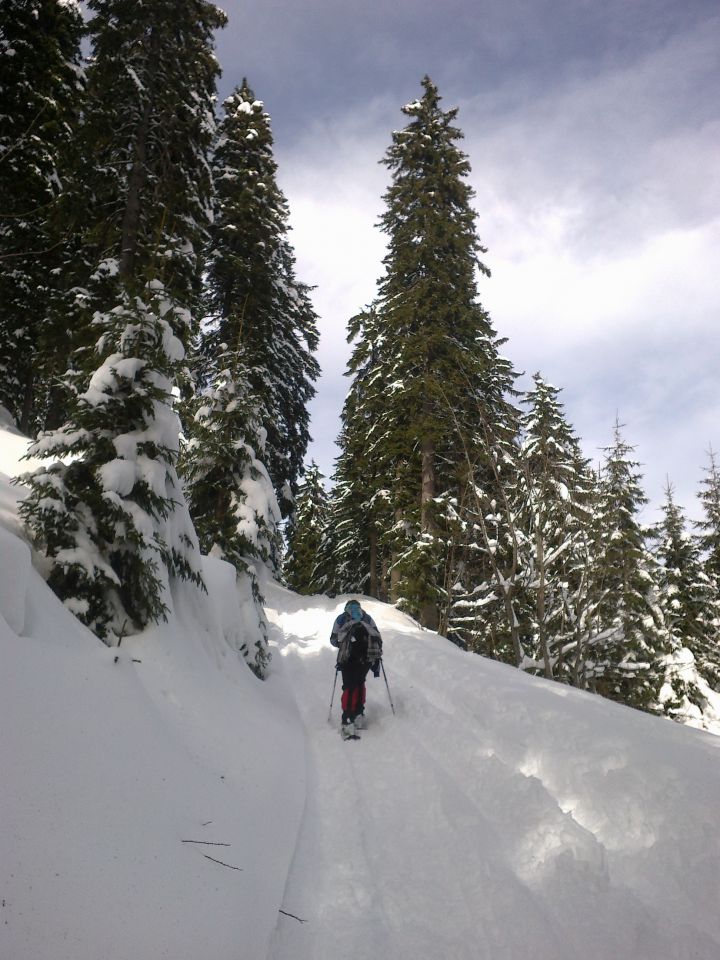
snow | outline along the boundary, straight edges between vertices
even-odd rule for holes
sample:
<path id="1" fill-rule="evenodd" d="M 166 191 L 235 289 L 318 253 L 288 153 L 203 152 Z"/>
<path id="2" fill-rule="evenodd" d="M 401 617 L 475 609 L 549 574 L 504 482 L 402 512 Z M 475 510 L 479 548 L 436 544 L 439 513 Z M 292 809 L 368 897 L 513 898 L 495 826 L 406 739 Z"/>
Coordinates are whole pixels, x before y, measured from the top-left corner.
<path id="1" fill-rule="evenodd" d="M 14 512 L 19 490 L 0 476 L 0 657 L 0 764 L 3 770 L 0 899 L 0 957 L 10 960 L 333 960 L 519 960 L 609 960 L 710 960 L 720 955 L 720 841 L 716 824 L 720 781 L 720 738 L 638 712 L 461 651 L 388 605 L 362 600 L 384 635 L 387 676 L 397 714 L 392 713 L 383 679 L 368 678 L 368 727 L 357 744 L 338 737 L 340 689 L 335 689 L 332 722 L 328 723 L 336 652 L 327 644 L 331 623 L 348 598 L 302 597 L 263 580 L 273 657 L 267 682 L 258 681 L 237 651 L 258 632 L 248 579 L 218 558 L 203 559 L 207 595 L 186 583 L 172 591 L 169 620 L 107 649 L 54 597 L 33 565 Z M 12 476 L 27 442 L 0 428 L 0 469 Z"/>

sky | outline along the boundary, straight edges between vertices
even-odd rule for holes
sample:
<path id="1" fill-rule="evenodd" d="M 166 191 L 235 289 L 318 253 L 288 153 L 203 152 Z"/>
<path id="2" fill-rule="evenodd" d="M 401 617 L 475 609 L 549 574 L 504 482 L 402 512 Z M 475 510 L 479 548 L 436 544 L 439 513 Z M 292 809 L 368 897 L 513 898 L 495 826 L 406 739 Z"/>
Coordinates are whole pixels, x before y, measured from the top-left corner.
<path id="1" fill-rule="evenodd" d="M 368 0 L 360 5 L 332 0 L 267 0 L 252 6 L 233 0 L 222 5 L 230 19 L 216 46 L 222 67 L 221 98 L 246 77 L 272 117 L 279 182 L 289 201 L 298 279 L 311 285 L 322 338 L 318 356 L 323 372 L 311 410 L 313 442 L 308 452 L 327 477 L 332 474 L 341 407 L 348 388 L 346 322 L 375 297 L 385 242 L 376 226 L 389 173 L 379 162 L 390 143 L 391 132 L 406 125 L 400 106 L 419 97 L 425 73 L 438 85 L 445 109 L 456 106 L 471 167 L 478 230 L 492 278 L 480 278 L 479 295 L 525 388 L 536 370 L 561 390 L 567 416 L 594 464 L 610 443 L 617 418 L 642 467 L 650 521 L 655 517 L 669 479 L 690 517 L 700 516 L 697 494 L 711 447 L 720 453 L 720 270 L 720 7 L 715 0 L 449 0 Z"/>

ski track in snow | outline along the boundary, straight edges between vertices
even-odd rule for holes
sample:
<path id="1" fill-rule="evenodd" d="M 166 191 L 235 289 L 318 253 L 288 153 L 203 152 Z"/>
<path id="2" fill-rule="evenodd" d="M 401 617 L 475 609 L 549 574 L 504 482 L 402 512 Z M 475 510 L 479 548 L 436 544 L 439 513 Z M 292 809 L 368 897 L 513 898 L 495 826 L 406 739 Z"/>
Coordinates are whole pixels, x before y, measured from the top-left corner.
<path id="1" fill-rule="evenodd" d="M 281 908 L 304 921 L 280 915 L 267 960 L 520 960 L 606 960 L 610 957 L 644 960 L 709 960 L 720 955 L 720 929 L 717 918 L 720 866 L 717 838 L 709 844 L 718 794 L 717 741 L 558 686 L 530 680 L 507 668 L 467 655 L 423 632 L 393 608 L 369 600 L 365 605 L 384 634 L 386 668 L 397 715 L 392 715 L 383 679 L 368 678 L 368 726 L 359 742 L 343 742 L 338 734 L 340 689 L 339 677 L 331 725 L 326 722 L 332 687 L 335 653 L 328 641 L 331 625 L 344 599 L 302 598 L 271 584 L 266 590 L 276 659 L 296 697 L 306 737 L 307 789 L 306 806 Z M 665 749 L 676 733 L 708 755 L 712 772 L 706 784 L 688 783 Z M 673 830 L 681 832 L 697 861 L 681 864 Z M 666 822 L 673 810 L 685 811 L 689 802 L 701 810 L 672 825 Z M 588 729 L 594 730 L 596 741 L 588 751 Z M 648 738 L 638 742 L 635 727 Z"/>

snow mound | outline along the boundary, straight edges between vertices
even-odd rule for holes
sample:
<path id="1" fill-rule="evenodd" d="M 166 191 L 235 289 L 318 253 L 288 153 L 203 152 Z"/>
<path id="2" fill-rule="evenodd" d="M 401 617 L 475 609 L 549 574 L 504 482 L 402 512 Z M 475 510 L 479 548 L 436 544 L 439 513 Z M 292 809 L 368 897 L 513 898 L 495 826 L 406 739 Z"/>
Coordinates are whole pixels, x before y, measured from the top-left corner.
<path id="1" fill-rule="evenodd" d="M 10 960 L 184 960 L 264 957 L 276 923 L 305 800 L 304 748 L 294 703 L 280 674 L 263 683 L 253 675 L 236 649 L 242 628 L 258 633 L 246 603 L 251 590 L 219 561 L 209 560 L 205 571 L 209 595 L 185 585 L 172 596 L 169 621 L 109 649 L 67 611 L 30 564 L 30 546 L 19 538 L 12 510 L 18 491 L 0 480 L 0 659 L 0 766 L 3 770 L 0 901 L 0 957 Z"/>

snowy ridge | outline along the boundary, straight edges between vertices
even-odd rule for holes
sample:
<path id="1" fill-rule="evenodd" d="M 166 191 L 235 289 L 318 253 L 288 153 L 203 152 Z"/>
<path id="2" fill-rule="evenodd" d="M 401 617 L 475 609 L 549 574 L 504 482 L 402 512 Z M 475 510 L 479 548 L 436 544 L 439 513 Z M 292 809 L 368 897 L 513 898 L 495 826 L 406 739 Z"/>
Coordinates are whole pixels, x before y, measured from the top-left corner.
<path id="1" fill-rule="evenodd" d="M 366 601 L 385 638 L 385 663 L 397 715 L 392 715 L 382 679 L 368 678 L 368 727 L 359 743 L 343 743 L 338 735 L 339 688 L 332 723 L 326 722 L 336 660 L 327 635 L 344 598 L 300 597 L 272 583 L 264 583 L 273 655 L 268 681 L 258 681 L 237 654 L 238 638 L 252 630 L 246 593 L 226 562 L 204 559 L 207 596 L 186 584 L 171 597 L 171 620 L 109 649 L 94 638 L 59 602 L 33 567 L 14 514 L 18 489 L 0 483 L 0 657 L 0 763 L 3 768 L 0 903 L 0 957 L 9 960 L 373 960 L 578 960 L 712 960 L 720 955 L 720 842 L 716 825 L 720 792 L 719 739 L 462 652 L 387 605 Z"/>

